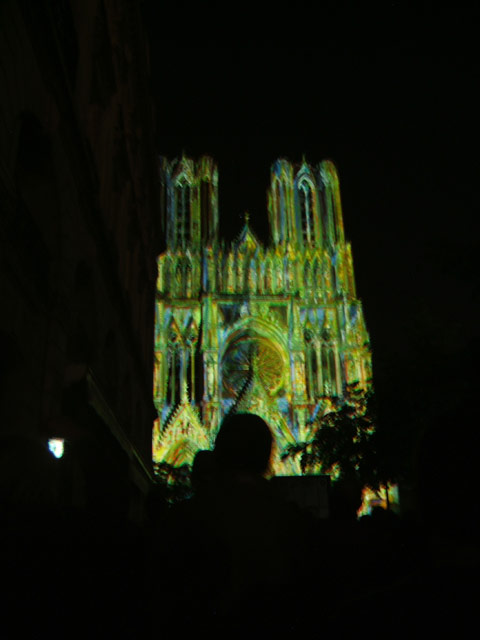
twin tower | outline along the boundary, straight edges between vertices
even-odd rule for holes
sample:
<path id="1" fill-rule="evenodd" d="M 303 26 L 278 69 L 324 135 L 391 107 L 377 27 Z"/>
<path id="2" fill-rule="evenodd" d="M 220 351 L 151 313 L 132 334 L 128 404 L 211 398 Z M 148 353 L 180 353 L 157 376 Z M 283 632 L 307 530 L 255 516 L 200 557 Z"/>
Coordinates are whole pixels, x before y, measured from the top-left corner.
<path id="1" fill-rule="evenodd" d="M 350 243 L 345 241 L 338 176 L 334 164 L 327 160 L 314 167 L 304 161 L 297 166 L 282 158 L 273 163 L 267 205 L 271 234 L 270 246 L 261 245 L 247 219 L 236 240 L 228 246 L 219 237 L 218 170 L 211 157 L 202 157 L 197 162 L 184 157 L 171 162 L 161 157 L 162 220 L 167 249 L 159 256 L 156 310 L 154 398 L 159 417 L 154 434 L 154 460 L 177 465 L 190 462 L 198 449 L 211 449 L 222 417 L 231 411 L 251 411 L 265 418 L 276 438 L 275 472 L 288 475 L 300 473 L 296 462 L 279 460 L 284 446 L 311 436 L 315 418 L 341 404 L 347 385 L 358 384 L 366 390 L 371 380 L 371 356 L 361 303 L 356 296 Z"/>
<path id="2" fill-rule="evenodd" d="M 304 161 L 301 166 L 295 168 L 288 160 L 280 159 L 272 167 L 270 188 L 268 192 L 268 211 L 273 241 L 276 246 L 288 244 L 297 248 L 327 247 L 344 242 L 344 236 L 338 176 L 334 164 L 327 159 L 314 168 Z M 162 207 L 163 229 L 169 250 L 197 251 L 203 247 L 216 245 L 218 241 L 219 216 L 218 201 L 218 170 L 212 158 L 204 156 L 197 162 L 184 157 L 169 163 L 165 158 L 160 158 L 160 170 L 162 181 Z"/>

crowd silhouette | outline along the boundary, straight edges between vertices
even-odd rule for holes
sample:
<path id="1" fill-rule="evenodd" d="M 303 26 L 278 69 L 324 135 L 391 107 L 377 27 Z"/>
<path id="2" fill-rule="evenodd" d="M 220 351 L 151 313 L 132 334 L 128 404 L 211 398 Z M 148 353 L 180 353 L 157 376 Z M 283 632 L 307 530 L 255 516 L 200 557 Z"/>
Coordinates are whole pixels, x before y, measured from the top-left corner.
<path id="1" fill-rule="evenodd" d="M 144 526 L 135 526 L 114 513 L 60 506 L 58 464 L 42 444 L 29 438 L 3 436 L 0 450 L 2 637 L 146 637 L 150 635 L 181 637 L 203 633 L 225 637 L 282 633 L 334 633 L 340 637 L 418 637 L 447 632 L 457 637 L 467 637 L 475 623 L 477 576 L 480 565 L 478 502 L 476 478 L 477 432 L 458 426 L 469 446 L 459 451 L 451 450 L 452 425 L 460 414 L 449 415 L 423 434 L 416 453 L 418 512 L 402 515 L 376 507 L 369 516 L 357 519 L 361 488 L 353 477 L 341 479 L 331 487 L 329 518 L 321 519 L 281 497 L 267 478 L 273 441 L 270 429 L 261 417 L 251 414 L 228 415 L 220 427 L 213 451 L 198 451 L 193 463 L 191 479 L 193 496 L 170 507 L 160 486 L 153 486 L 146 505 Z"/>

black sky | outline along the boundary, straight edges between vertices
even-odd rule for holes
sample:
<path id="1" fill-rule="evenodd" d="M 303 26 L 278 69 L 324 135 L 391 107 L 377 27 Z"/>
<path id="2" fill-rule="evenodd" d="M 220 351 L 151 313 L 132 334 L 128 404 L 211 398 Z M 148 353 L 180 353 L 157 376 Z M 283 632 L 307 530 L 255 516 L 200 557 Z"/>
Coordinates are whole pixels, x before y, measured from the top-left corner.
<path id="1" fill-rule="evenodd" d="M 478 79 L 473 47 L 461 21 L 450 25 L 447 14 L 441 25 L 450 30 L 406 31 L 401 24 L 390 38 L 388 32 L 373 40 L 331 39 L 318 48 L 279 47 L 269 42 L 261 46 L 176 48 L 173 41 L 152 40 L 152 89 L 158 109 L 158 152 L 171 158 L 185 151 L 189 156 L 213 155 L 219 166 L 221 232 L 231 240 L 242 226 L 241 214 L 248 208 L 255 231 L 266 242 L 268 238 L 266 199 L 270 165 L 280 155 L 299 162 L 303 153 L 312 164 L 331 157 L 339 171 L 346 234 L 352 245 L 358 293 L 363 302 L 374 351 L 386 360 L 401 357 L 422 358 L 414 344 L 424 341 L 446 357 L 469 349 L 479 339 L 474 307 L 478 301 L 476 261 L 478 246 L 478 98 Z M 391 4 L 390 27 L 395 21 L 395 7 Z"/>

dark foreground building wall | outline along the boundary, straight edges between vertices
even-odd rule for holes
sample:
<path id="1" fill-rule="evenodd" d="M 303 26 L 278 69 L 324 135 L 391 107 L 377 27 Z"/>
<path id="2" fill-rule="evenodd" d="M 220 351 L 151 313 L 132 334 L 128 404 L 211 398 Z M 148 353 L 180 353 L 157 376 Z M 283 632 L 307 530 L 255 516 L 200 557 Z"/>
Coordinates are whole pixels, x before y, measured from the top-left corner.
<path id="1" fill-rule="evenodd" d="M 1 432 L 45 439 L 56 436 L 67 438 L 62 484 L 65 503 L 113 508 L 137 520 L 151 477 L 151 436 L 154 413 L 152 398 L 154 301 L 159 233 L 153 111 L 148 92 L 148 56 L 138 3 L 125 1 L 77 0 L 1 2 L 0 9 L 0 196 L 1 200 L 0 247 Z"/>

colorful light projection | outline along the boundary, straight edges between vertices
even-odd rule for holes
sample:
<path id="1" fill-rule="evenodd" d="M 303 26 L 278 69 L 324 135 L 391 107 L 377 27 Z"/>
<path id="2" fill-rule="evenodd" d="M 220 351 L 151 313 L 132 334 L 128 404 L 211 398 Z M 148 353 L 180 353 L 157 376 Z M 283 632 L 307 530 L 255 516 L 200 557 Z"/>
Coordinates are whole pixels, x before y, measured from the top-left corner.
<path id="1" fill-rule="evenodd" d="M 273 466 L 276 475 L 300 475 L 299 460 L 279 460 L 284 446 L 311 437 L 311 418 L 321 415 L 342 399 L 346 385 L 358 382 L 365 390 L 371 377 L 371 353 L 360 300 L 356 297 L 351 248 L 344 235 L 338 175 L 334 164 L 327 160 L 314 167 L 304 161 L 299 167 L 282 158 L 273 164 L 267 199 L 272 241 L 266 248 L 258 241 L 246 215 L 242 232 L 229 247 L 218 238 L 218 170 L 212 159 L 204 156 L 197 162 L 184 157 L 171 162 L 161 159 L 163 229 L 167 240 L 167 250 L 159 256 L 155 330 L 155 364 L 154 397 L 159 417 L 153 436 L 153 460 L 177 465 L 191 462 L 198 449 L 211 448 L 222 418 L 228 411 L 251 411 L 263 417 L 274 431 L 276 445 Z"/>
<path id="2" fill-rule="evenodd" d="M 386 486 L 380 486 L 377 490 L 373 490 L 368 487 L 364 487 L 362 494 L 362 503 L 356 515 L 359 517 L 367 515 L 371 515 L 374 508 L 379 507 L 385 510 L 390 508 L 395 512 L 399 511 L 400 507 L 399 492 L 398 484 L 389 484 Z"/>

